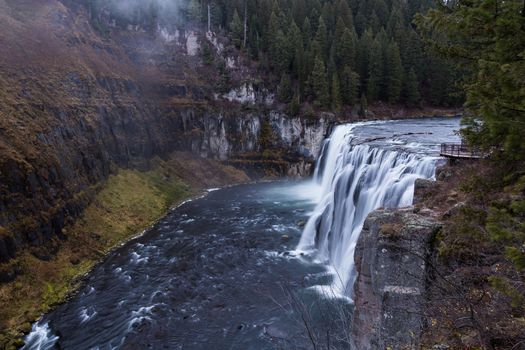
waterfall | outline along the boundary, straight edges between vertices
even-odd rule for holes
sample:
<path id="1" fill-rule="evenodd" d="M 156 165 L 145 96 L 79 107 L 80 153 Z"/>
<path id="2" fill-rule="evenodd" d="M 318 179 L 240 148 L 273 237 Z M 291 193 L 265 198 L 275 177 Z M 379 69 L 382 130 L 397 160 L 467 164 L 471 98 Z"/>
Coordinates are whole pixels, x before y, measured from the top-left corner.
<path id="1" fill-rule="evenodd" d="M 297 250 L 301 251 L 314 252 L 317 259 L 328 264 L 334 274 L 333 285 L 319 287 L 330 294 L 350 297 L 356 276 L 354 264 L 354 250 L 366 217 L 372 211 L 381 207 L 401 207 L 411 205 L 413 200 L 414 185 L 416 178 L 432 178 L 435 172 L 436 158 L 398 151 L 380 149 L 361 144 L 352 145 L 353 138 L 352 131 L 358 124 L 348 124 L 338 126 L 323 146 L 314 175 L 314 180 L 321 188 L 319 201 L 304 229 Z"/>

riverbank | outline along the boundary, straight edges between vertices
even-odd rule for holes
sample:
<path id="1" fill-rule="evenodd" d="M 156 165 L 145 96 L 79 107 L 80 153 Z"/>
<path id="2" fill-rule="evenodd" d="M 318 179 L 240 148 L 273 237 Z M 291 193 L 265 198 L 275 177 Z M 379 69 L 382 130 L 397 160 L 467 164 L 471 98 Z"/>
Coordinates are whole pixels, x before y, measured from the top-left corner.
<path id="1" fill-rule="evenodd" d="M 360 349 L 395 348 L 403 344 L 410 348 L 435 349 L 522 349 L 525 342 L 525 262 L 523 250 L 523 221 L 525 217 L 525 178 L 522 164 L 502 164 L 493 160 L 458 161 L 437 169 L 436 180 L 416 180 L 414 206 L 405 209 L 379 210 L 370 214 L 358 244 L 356 254 L 359 276 L 355 286 L 356 300 L 353 329 L 353 335 Z M 428 227 L 436 228 L 429 233 Z"/>
<path id="2" fill-rule="evenodd" d="M 4 349 L 13 349 L 23 344 L 21 337 L 31 329 L 31 323 L 58 304 L 62 303 L 79 288 L 85 275 L 113 249 L 132 238 L 152 224 L 166 213 L 168 209 L 192 197 L 199 195 L 203 189 L 246 182 L 250 179 L 241 171 L 216 161 L 200 158 L 188 153 L 175 152 L 166 161 L 159 158 L 152 160 L 150 170 L 142 171 L 127 169 L 115 169 L 113 174 L 109 179 L 92 190 L 96 194 L 79 219 L 68 224 L 59 236 L 50 240 L 48 244 L 25 251 L 1 268 L 15 270 L 16 276 L 14 280 L 0 286 L 0 303 L 3 307 L 0 317 L 0 347 Z"/>
<path id="3" fill-rule="evenodd" d="M 421 203 L 416 206 L 422 212 L 430 213 L 442 222 L 442 228 L 433 242 L 428 278 L 427 301 L 423 308 L 424 326 L 421 341 L 422 348 L 472 349 L 476 348 L 491 349 L 524 349 L 525 339 L 525 264 L 523 225 L 525 217 L 525 187 L 524 164 L 517 162 L 503 163 L 496 158 L 486 160 L 460 161 L 437 170 L 437 181 L 420 192 Z"/>
<path id="4" fill-rule="evenodd" d="M 456 107 L 438 107 L 425 105 L 417 107 L 408 107 L 401 105 L 392 105 L 381 102 L 369 105 L 365 116 L 361 115 L 356 107 L 350 110 L 343 111 L 339 114 L 338 119 L 341 123 L 346 122 L 371 121 L 376 120 L 389 120 L 412 119 L 435 117 L 456 117 L 463 114 L 463 109 Z"/>

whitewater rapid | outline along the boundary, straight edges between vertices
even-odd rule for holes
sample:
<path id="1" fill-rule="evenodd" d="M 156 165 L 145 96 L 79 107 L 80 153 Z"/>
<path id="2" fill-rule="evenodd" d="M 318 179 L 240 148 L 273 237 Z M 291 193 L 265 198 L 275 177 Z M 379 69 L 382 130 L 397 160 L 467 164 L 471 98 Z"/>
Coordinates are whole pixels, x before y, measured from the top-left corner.
<path id="1" fill-rule="evenodd" d="M 249 184 L 210 191 L 206 196 L 184 204 L 171 211 L 142 235 L 115 250 L 89 274 L 83 287 L 66 303 L 59 306 L 33 325 L 32 332 L 26 336 L 24 350 L 150 348 L 236 350 L 310 347 L 310 334 L 296 323 L 304 316 L 303 309 L 291 306 L 290 295 L 301 305 L 323 305 L 312 309 L 311 331 L 319 340 L 330 334 L 332 348 L 347 348 L 348 323 L 346 318 L 324 318 L 324 313 L 351 313 L 352 306 L 346 300 L 319 298 L 318 287 L 350 298 L 354 279 L 353 251 L 366 215 L 379 206 L 399 207 L 412 204 L 414 180 L 418 177 L 431 178 L 439 158 L 439 143 L 458 141 L 453 129 L 459 128 L 459 119 L 431 118 L 425 119 L 343 125 L 336 127 L 330 138 L 324 142 L 313 181 L 287 182 Z M 293 250 L 298 247 L 309 254 L 301 255 Z M 330 267 L 332 275 L 326 273 L 326 266 Z"/>
<path id="2" fill-rule="evenodd" d="M 366 217 L 372 211 L 381 207 L 404 207 L 413 204 L 414 184 L 417 178 L 430 179 L 434 177 L 436 164 L 439 160 L 432 148 L 438 145 L 439 137 L 431 141 L 429 145 L 394 137 L 381 141 L 389 147 L 382 147 L 367 144 L 367 140 L 356 136 L 355 130 L 371 125 L 382 130 L 383 135 L 388 135 L 388 123 L 376 123 L 349 124 L 337 126 L 330 137 L 325 142 L 314 173 L 314 187 L 319 187 L 315 191 L 320 193 L 317 205 L 304 228 L 297 250 L 314 256 L 316 260 L 326 264 L 333 275 L 332 285 L 316 286 L 327 296 L 352 298 L 353 285 L 357 275 L 354 264 L 354 251 Z M 408 151 L 415 146 L 427 149 L 427 152 L 417 153 Z M 427 137 L 419 137 L 428 141 L 433 133 L 429 132 Z M 414 132 L 406 133 L 408 139 L 413 138 Z M 392 145 L 405 145 L 405 147 L 390 147 Z"/>

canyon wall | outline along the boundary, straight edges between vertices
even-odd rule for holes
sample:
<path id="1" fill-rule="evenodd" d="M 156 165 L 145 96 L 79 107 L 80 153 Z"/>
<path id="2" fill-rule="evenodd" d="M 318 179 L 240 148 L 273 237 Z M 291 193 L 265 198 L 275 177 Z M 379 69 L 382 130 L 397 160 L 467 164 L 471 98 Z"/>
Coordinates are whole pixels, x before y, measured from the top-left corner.
<path id="1" fill-rule="evenodd" d="M 109 175 L 121 169 L 148 170 L 154 157 L 169 158 L 176 151 L 191 151 L 198 157 L 212 158 L 240 167 L 256 178 L 271 175 L 306 176 L 323 139 L 329 132 L 334 117 L 329 114 L 316 118 L 289 117 L 281 111 L 248 59 L 229 45 L 227 39 L 188 23 L 185 28 L 159 28 L 154 32 L 147 32 L 140 28 L 118 28 L 108 19 L 107 32 L 102 33 L 94 27 L 89 14 L 77 1 L 36 1 L 16 2 L 0 0 L 0 78 L 3 82 L 0 88 L 0 276 L 0 280 L 11 279 L 13 270 L 1 266 L 12 259 L 21 248 L 41 245 L 55 237 L 62 238 L 62 229 L 80 214 Z M 220 77 L 215 66 L 225 61 L 229 78 L 228 91 L 216 84 Z M 202 45 L 208 45 L 212 50 L 212 65 L 203 60 Z"/>
<path id="2" fill-rule="evenodd" d="M 415 212 L 414 207 L 404 209 L 381 209 L 373 212 L 367 217 L 355 251 L 355 263 L 359 275 L 354 286 L 355 304 L 352 327 L 352 334 L 355 348 L 360 350 L 377 349 L 412 349 L 419 348 L 424 319 L 423 312 L 426 299 L 426 284 L 429 267 L 427 263 L 432 250 L 432 242 L 441 225 L 433 219 Z"/>

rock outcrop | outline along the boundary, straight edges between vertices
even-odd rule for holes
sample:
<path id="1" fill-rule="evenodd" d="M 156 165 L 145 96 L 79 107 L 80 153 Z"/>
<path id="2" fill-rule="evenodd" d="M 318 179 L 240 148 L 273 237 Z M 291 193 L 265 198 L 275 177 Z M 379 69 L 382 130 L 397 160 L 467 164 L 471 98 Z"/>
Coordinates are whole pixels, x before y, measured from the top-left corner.
<path id="1" fill-rule="evenodd" d="M 412 207 L 407 209 L 387 210 L 380 209 L 371 213 L 365 223 L 355 251 L 356 268 L 359 274 L 355 286 L 355 306 L 352 329 L 355 348 L 360 350 L 377 349 L 414 349 L 418 347 L 422 326 L 422 305 L 425 299 L 427 264 L 432 242 L 441 225 L 432 219 L 414 213 Z"/>
<path id="2" fill-rule="evenodd" d="M 98 185 L 118 169 L 149 170 L 152 158 L 166 157 L 176 151 L 192 151 L 197 156 L 216 159 L 261 173 L 266 166 L 273 166 L 272 174 L 300 176 L 307 174 L 331 123 L 329 116 L 316 119 L 291 118 L 278 110 L 261 80 L 239 52 L 227 44 L 227 40 L 190 23 L 185 30 L 159 27 L 157 31 L 147 32 L 142 28 L 118 28 L 112 19 L 103 14 L 96 22 L 80 0 L 29 1 L 0 3 L 0 47 L 0 110 L 0 264 L 7 262 L 22 248 L 40 246 L 54 237 L 61 237 L 63 226 L 77 218 L 93 197 Z M 211 60 L 216 64 L 225 60 L 236 62 L 228 65 L 231 87 L 248 85 L 256 98 L 252 101 L 230 101 L 217 97 L 218 70 L 203 61 L 202 46 L 212 44 Z M 270 133 L 261 133 L 263 125 L 269 125 Z M 260 80 L 259 86 L 247 82 Z M 97 28 L 97 23 L 107 29 Z"/>

